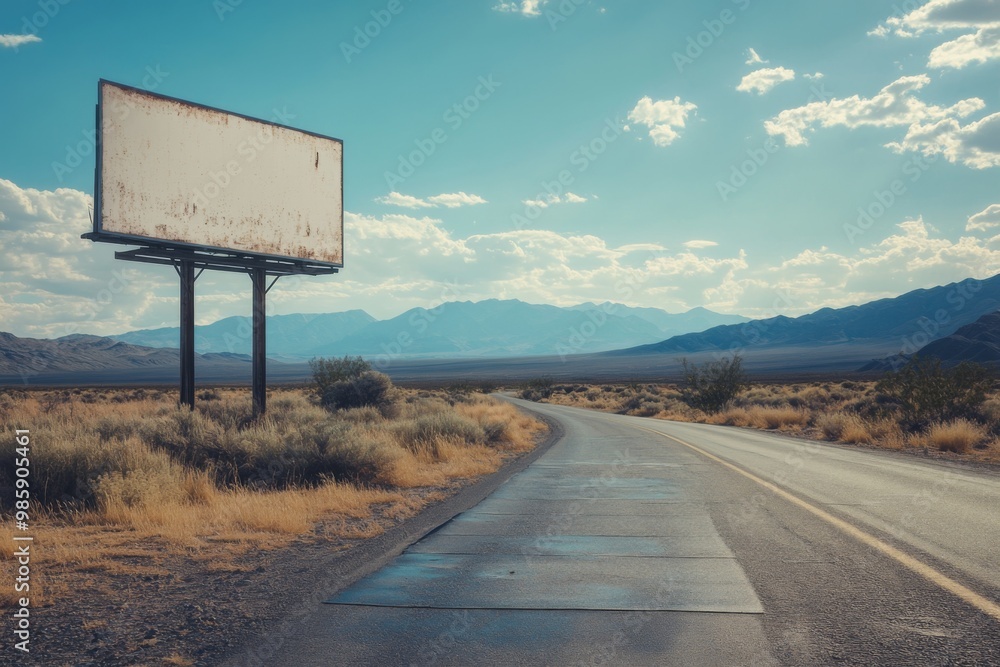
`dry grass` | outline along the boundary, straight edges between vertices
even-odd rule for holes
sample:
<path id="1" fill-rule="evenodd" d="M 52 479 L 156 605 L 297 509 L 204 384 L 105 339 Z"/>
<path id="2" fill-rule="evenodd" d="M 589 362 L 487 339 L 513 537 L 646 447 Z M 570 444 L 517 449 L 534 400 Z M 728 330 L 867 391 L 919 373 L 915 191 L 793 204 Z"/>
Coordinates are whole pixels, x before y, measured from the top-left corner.
<path id="1" fill-rule="evenodd" d="M 304 390 L 273 391 L 267 419 L 252 424 L 245 390 L 217 390 L 192 413 L 177 409 L 170 395 L 140 390 L 0 393 L 0 429 L 31 428 L 34 543 L 47 545 L 31 560 L 39 573 L 58 567 L 62 574 L 54 588 L 43 577 L 32 580 L 32 603 L 53 602 L 75 590 L 74 576 L 103 572 L 151 575 L 164 573 L 163 565 L 178 555 L 203 558 L 217 569 L 240 568 L 232 560 L 248 550 L 286 545 L 290 536 L 310 538 L 321 524 L 323 535 L 365 539 L 383 532 L 380 517 L 402 520 L 445 495 L 428 487 L 447 488 L 498 469 L 507 458 L 532 448 L 544 426 L 506 403 L 481 395 L 457 396 L 443 392 L 399 391 L 391 411 L 362 408 L 331 413 L 313 404 Z M 8 575 L 14 566 L 10 527 L 0 528 L 0 561 Z M 0 461 L 0 475 L 11 474 L 13 461 Z M 0 594 L 0 607 L 13 603 L 12 593 Z"/>
<path id="2" fill-rule="evenodd" d="M 844 423 L 840 435 L 836 438 L 840 442 L 850 444 L 872 444 L 873 438 L 869 431 L 868 426 L 862 419 L 855 415 L 842 415 L 844 418 Z"/>
<path id="3" fill-rule="evenodd" d="M 929 444 L 941 450 L 965 454 L 986 439 L 987 433 L 983 427 L 966 419 L 959 419 L 951 422 L 934 424 L 928 429 L 927 438 Z"/>
<path id="4" fill-rule="evenodd" d="M 708 423 L 723 424 L 761 429 L 774 429 L 789 430 L 789 427 L 801 427 L 807 425 L 810 420 L 809 414 L 801 410 L 788 407 L 769 407 L 753 406 L 748 408 L 731 408 L 723 412 L 712 415 L 707 415 L 705 419 Z"/>
<path id="5" fill-rule="evenodd" d="M 966 419 L 924 427 L 906 423 L 896 404 L 878 395 L 872 382 L 818 382 L 787 385 L 757 385 L 741 394 L 719 413 L 707 414 L 684 404 L 677 386 L 646 384 L 614 385 L 553 385 L 545 402 L 633 415 L 686 422 L 699 422 L 780 431 L 820 440 L 901 450 L 916 448 L 956 453 L 979 461 L 1000 463 L 1000 396 L 994 394 L 981 406 L 974 421 Z"/>

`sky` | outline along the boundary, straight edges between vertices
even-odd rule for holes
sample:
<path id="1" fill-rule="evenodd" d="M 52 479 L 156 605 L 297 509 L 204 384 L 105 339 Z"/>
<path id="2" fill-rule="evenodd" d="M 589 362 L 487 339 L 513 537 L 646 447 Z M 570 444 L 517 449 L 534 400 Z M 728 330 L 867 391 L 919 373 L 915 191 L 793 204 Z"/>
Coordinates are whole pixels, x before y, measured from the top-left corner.
<path id="1" fill-rule="evenodd" d="M 269 313 L 367 311 L 379 319 L 453 300 L 512 299 L 565 306 L 606 300 L 679 312 L 698 306 L 751 317 L 796 316 L 824 307 L 841 307 L 1000 271 L 1000 0 L 846 0 L 835 3 L 760 2 L 756 0 L 465 0 L 368 0 L 349 2 L 234 0 L 120 1 L 6 0 L 0 17 L 0 330 L 31 337 L 114 333 L 178 324 L 178 283 L 173 269 L 114 260 L 115 247 L 79 239 L 91 226 L 97 81 L 102 78 L 344 140 L 345 267 L 335 276 L 281 279 L 269 294 Z M 200 324 L 250 312 L 250 279 L 243 275 L 206 273 L 197 282 L 196 319 Z"/>

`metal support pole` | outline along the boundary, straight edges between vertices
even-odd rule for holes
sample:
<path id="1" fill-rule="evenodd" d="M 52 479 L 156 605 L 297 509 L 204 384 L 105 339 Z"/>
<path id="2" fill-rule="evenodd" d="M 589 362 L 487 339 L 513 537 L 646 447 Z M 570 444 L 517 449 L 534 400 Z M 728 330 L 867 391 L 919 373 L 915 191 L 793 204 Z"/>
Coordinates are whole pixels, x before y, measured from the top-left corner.
<path id="1" fill-rule="evenodd" d="M 185 261 L 180 263 L 178 270 L 180 278 L 180 404 L 193 410 L 195 403 L 195 341 L 194 328 L 195 324 L 194 307 L 194 288 L 196 277 L 193 263 Z"/>
<path id="2" fill-rule="evenodd" d="M 252 391 L 253 413 L 254 418 L 260 418 L 266 411 L 266 320 L 265 297 L 268 288 L 266 284 L 267 277 L 265 269 L 258 268 L 252 270 L 250 275 L 253 283 L 252 353 Z"/>

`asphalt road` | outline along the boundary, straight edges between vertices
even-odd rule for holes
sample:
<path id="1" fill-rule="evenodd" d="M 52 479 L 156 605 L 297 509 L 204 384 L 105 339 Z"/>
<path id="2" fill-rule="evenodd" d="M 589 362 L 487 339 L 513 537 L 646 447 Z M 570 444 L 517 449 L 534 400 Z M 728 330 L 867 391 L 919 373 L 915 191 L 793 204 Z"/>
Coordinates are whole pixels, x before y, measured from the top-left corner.
<path id="1" fill-rule="evenodd" d="M 665 422 L 544 405 L 525 404 L 562 424 L 566 436 L 481 502 L 406 549 L 388 565 L 344 588 L 306 619 L 265 665 L 997 665 L 1000 657 L 1000 474 L 967 467 L 925 461 L 902 455 L 818 444 L 777 435 L 722 427 Z"/>

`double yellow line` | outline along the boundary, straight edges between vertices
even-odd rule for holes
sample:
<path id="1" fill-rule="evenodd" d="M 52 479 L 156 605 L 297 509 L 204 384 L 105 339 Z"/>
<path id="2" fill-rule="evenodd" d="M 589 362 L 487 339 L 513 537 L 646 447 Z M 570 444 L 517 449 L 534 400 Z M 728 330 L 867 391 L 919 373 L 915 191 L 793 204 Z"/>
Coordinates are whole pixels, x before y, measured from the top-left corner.
<path id="1" fill-rule="evenodd" d="M 730 469 L 772 492 L 782 498 L 807 511 L 850 536 L 877 550 L 934 584 L 953 594 L 962 600 L 1000 622 L 1000 605 L 970 589 L 944 574 L 870 534 L 773 484 L 733 464 L 681 439 L 652 429 L 636 427 L 676 442 Z"/>

